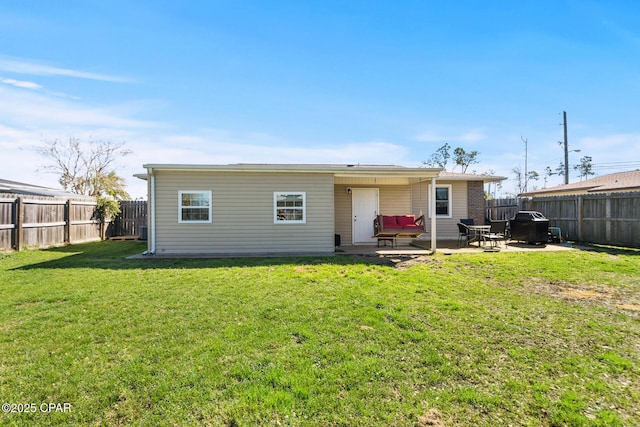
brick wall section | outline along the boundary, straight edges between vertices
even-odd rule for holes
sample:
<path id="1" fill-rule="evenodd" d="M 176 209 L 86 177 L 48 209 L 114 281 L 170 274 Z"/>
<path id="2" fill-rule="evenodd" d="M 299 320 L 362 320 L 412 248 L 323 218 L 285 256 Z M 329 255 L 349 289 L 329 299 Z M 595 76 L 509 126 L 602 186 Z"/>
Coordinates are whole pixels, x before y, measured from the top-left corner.
<path id="1" fill-rule="evenodd" d="M 474 219 L 475 224 L 485 224 L 485 209 L 484 186 L 482 181 L 468 181 L 467 186 L 468 217 Z"/>

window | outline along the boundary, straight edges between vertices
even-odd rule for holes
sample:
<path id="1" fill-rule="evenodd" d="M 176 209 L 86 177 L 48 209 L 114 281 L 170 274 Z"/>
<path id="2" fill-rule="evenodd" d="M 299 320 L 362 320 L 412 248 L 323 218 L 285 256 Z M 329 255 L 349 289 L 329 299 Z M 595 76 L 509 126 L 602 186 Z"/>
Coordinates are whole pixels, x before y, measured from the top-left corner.
<path id="1" fill-rule="evenodd" d="M 274 192 L 274 223 L 306 223 L 306 192 Z"/>
<path id="2" fill-rule="evenodd" d="M 211 223 L 211 207 L 212 195 L 211 191 L 179 191 L 178 223 Z"/>
<path id="3" fill-rule="evenodd" d="M 439 186 L 436 186 L 435 197 L 435 213 L 436 217 L 443 217 L 450 218 L 452 217 L 451 196 L 451 185 L 443 185 Z M 428 190 L 431 191 L 431 188 Z"/>

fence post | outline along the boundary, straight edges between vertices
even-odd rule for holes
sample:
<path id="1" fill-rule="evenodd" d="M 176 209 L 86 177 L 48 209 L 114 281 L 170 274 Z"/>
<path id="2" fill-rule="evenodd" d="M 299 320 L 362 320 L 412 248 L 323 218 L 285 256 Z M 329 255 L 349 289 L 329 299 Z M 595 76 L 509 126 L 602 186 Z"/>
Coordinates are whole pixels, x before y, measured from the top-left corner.
<path id="1" fill-rule="evenodd" d="M 70 199 L 68 199 L 65 205 L 64 219 L 65 223 L 64 232 L 64 243 L 69 244 L 71 243 L 71 217 L 72 203 Z"/>
<path id="2" fill-rule="evenodd" d="M 582 195 L 577 195 L 577 218 L 578 222 L 577 227 L 578 233 L 578 241 L 583 241 L 583 200 L 584 200 Z"/>
<path id="3" fill-rule="evenodd" d="M 611 193 L 608 193 L 607 196 L 605 203 L 605 231 L 606 241 L 609 242 L 611 241 L 611 230 L 612 226 L 611 217 Z"/>
<path id="4" fill-rule="evenodd" d="M 14 219 L 15 227 L 15 247 L 16 251 L 22 251 L 23 235 L 24 209 L 24 205 L 23 200 L 20 196 L 16 199 L 15 212 L 15 221 Z"/>

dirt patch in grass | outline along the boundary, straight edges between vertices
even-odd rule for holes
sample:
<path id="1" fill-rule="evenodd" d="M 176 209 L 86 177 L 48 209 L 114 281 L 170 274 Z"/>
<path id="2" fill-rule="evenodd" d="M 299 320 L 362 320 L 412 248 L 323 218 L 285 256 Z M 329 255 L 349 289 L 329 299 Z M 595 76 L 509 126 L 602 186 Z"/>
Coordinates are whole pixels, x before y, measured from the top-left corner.
<path id="1" fill-rule="evenodd" d="M 583 285 L 575 284 L 559 281 L 538 281 L 534 280 L 530 283 L 536 292 L 553 296 L 553 297 L 574 302 L 575 303 L 587 305 L 597 305 L 610 307 L 638 313 L 640 310 L 640 301 L 634 296 L 629 294 L 625 288 L 620 288 L 604 285 Z"/>
<path id="2" fill-rule="evenodd" d="M 355 255 L 353 256 L 371 264 L 393 267 L 400 269 L 406 269 L 415 265 L 426 264 L 434 262 L 434 257 L 422 255 Z"/>
<path id="3" fill-rule="evenodd" d="M 37 306 L 42 304 L 44 302 L 42 301 L 29 301 L 18 304 L 14 307 L 17 309 L 22 309 Z"/>
<path id="4" fill-rule="evenodd" d="M 445 427 L 445 424 L 442 422 L 440 412 L 435 409 L 430 409 L 428 412 L 420 416 L 416 425 L 418 427 L 426 427 L 430 426 L 433 427 Z"/>
<path id="5" fill-rule="evenodd" d="M 567 289 L 560 292 L 562 297 L 570 299 L 586 300 L 593 299 L 606 299 L 607 295 L 593 290 L 587 289 Z"/>
<path id="6" fill-rule="evenodd" d="M 635 311 L 637 312 L 640 311 L 640 304 L 617 304 L 616 307 L 624 310 Z"/>

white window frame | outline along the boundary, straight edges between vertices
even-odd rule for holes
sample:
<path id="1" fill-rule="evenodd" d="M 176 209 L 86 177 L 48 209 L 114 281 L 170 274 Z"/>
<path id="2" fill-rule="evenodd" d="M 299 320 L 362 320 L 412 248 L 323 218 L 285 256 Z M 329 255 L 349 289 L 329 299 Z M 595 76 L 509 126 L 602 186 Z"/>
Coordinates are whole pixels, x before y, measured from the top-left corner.
<path id="1" fill-rule="evenodd" d="M 432 211 L 436 218 L 452 218 L 452 213 L 453 209 L 452 202 L 452 184 L 436 184 L 436 193 L 438 188 L 448 188 L 448 197 L 447 201 L 448 207 L 448 214 L 444 215 L 445 214 L 436 214 L 436 200 L 432 201 L 433 205 L 431 210 L 430 208 L 430 216 Z M 431 196 L 431 186 L 430 184 L 428 191 Z"/>
<path id="2" fill-rule="evenodd" d="M 178 193 L 178 222 L 185 224 L 212 223 L 212 191 L 208 190 L 179 190 Z M 208 200 L 208 206 L 182 206 L 182 198 L 183 194 L 200 194 L 205 195 Z M 182 214 L 184 208 L 199 209 L 207 209 L 208 215 L 208 220 L 184 220 Z"/>
<path id="3" fill-rule="evenodd" d="M 274 224 L 305 224 L 307 216 L 306 215 L 306 209 L 307 205 L 306 200 L 306 192 L 298 191 L 281 191 L 273 193 Z M 301 210 L 302 214 L 302 220 L 294 220 L 278 219 L 278 198 L 281 196 L 285 196 L 287 195 L 294 195 L 302 197 L 302 207 L 285 207 L 285 209 Z"/>

